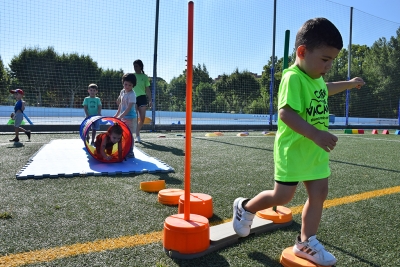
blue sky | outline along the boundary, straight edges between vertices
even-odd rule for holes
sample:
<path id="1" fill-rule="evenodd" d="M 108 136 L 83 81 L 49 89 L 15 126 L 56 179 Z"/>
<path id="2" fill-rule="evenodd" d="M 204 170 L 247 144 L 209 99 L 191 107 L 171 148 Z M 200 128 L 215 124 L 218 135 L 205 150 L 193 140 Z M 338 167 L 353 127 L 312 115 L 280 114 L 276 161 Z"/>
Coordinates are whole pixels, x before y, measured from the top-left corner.
<path id="1" fill-rule="evenodd" d="M 147 74 L 153 77 L 155 13 L 156 0 L 139 1 L 105 0 L 82 1 L 78 0 L 14 0 L 0 2 L 0 54 L 5 65 L 25 47 L 35 47 L 46 48 L 51 45 L 58 53 L 75 53 L 89 55 L 104 69 L 121 69 L 125 72 L 133 72 L 132 62 L 136 59 L 142 59 Z M 202 0 L 195 1 L 194 40 L 194 64 L 205 64 L 212 78 L 224 73 L 231 74 L 237 67 L 240 71 L 247 70 L 261 75 L 263 66 L 267 63 L 272 53 L 273 13 L 273 0 L 264 1 L 254 0 L 242 1 L 238 0 L 226 1 Z M 394 0 L 311 0 L 305 1 L 277 0 L 276 55 L 282 58 L 285 30 L 291 30 L 290 47 L 292 51 L 296 32 L 303 22 L 310 18 L 323 16 L 331 20 L 340 29 L 346 48 L 349 41 L 349 22 L 350 6 L 354 6 L 353 21 L 353 44 L 363 44 L 370 45 L 380 37 L 390 38 L 400 26 L 400 0 Z M 187 0 L 160 0 L 159 32 L 157 58 L 157 76 L 164 78 L 167 82 L 182 73 L 185 68 L 185 59 L 187 52 Z"/>

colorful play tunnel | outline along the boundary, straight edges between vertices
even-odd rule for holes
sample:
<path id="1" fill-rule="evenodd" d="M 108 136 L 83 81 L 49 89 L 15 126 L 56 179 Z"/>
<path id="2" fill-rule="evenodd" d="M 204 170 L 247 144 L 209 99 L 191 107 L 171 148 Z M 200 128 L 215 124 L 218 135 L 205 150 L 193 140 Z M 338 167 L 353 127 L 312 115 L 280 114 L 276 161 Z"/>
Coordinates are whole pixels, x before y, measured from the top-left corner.
<path id="1" fill-rule="evenodd" d="M 116 162 L 120 162 L 126 157 L 128 153 L 132 150 L 133 142 L 132 134 L 128 126 L 119 119 L 112 117 L 92 116 L 87 118 L 81 123 L 80 128 L 80 136 L 83 141 L 88 152 L 92 157 L 99 161 L 104 162 L 111 163 Z M 96 150 L 96 147 L 91 146 L 86 140 L 86 136 L 91 133 L 91 125 L 100 120 L 100 124 L 105 124 L 111 126 L 117 123 L 121 126 L 123 131 L 121 140 L 122 154 L 122 158 L 120 159 L 118 154 L 118 142 L 113 146 L 111 154 L 112 158 L 108 160 L 103 159 Z"/>

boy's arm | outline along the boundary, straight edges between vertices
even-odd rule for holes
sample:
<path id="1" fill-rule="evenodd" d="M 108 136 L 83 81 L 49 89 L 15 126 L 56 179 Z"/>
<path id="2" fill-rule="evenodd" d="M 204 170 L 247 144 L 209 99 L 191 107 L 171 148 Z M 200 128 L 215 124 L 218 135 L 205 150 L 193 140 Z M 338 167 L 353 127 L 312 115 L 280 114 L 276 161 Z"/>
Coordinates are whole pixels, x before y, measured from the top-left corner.
<path id="1" fill-rule="evenodd" d="M 134 102 L 130 102 L 132 103 L 129 103 L 126 109 L 123 113 L 118 116 L 116 117 L 120 119 L 122 118 L 127 114 L 128 114 L 135 103 Z"/>
<path id="2" fill-rule="evenodd" d="M 121 139 L 118 143 L 118 154 L 119 160 L 122 160 L 122 143 Z"/>
<path id="3" fill-rule="evenodd" d="M 338 139 L 335 135 L 330 134 L 329 132 L 320 130 L 316 128 L 303 119 L 300 115 L 293 110 L 290 106 L 286 105 L 279 110 L 279 119 L 280 119 L 293 130 L 311 140 L 316 144 L 326 151 L 329 152 L 334 149 L 335 146 Z"/>
<path id="4" fill-rule="evenodd" d="M 118 109 L 116 113 L 113 117 L 118 117 L 118 113 L 119 115 L 121 108 L 121 104 L 120 106 L 119 104 Z"/>
<path id="5" fill-rule="evenodd" d="M 89 116 L 88 111 L 88 106 L 86 105 L 84 105 L 84 109 L 85 115 L 87 118 Z"/>
<path id="6" fill-rule="evenodd" d="M 330 96 L 336 94 L 345 90 L 355 88 L 360 89 L 365 83 L 362 78 L 358 77 L 356 77 L 348 81 L 331 82 L 327 82 L 326 84 L 328 89 L 328 95 Z"/>
<path id="7" fill-rule="evenodd" d="M 98 113 L 96 113 L 100 116 L 101 116 L 102 106 L 100 103 L 98 106 Z"/>
<path id="8" fill-rule="evenodd" d="M 25 108 L 25 102 L 23 101 L 22 100 L 21 111 L 24 112 Z"/>
<path id="9" fill-rule="evenodd" d="M 106 141 L 107 137 L 105 136 L 103 136 L 101 144 L 101 147 L 100 152 L 103 158 L 104 159 L 108 160 L 109 158 L 109 156 L 105 153 L 106 145 Z"/>

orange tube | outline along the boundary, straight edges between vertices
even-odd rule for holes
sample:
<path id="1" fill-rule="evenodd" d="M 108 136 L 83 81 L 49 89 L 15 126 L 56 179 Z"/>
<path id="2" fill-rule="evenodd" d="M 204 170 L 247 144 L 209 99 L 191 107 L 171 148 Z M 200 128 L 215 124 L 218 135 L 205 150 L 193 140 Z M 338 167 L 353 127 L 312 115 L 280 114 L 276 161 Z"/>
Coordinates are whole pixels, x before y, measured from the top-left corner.
<path id="1" fill-rule="evenodd" d="M 186 131 L 185 146 L 185 166 L 184 189 L 185 193 L 184 218 L 186 221 L 190 219 L 190 183 L 191 161 L 191 153 L 192 115 L 192 92 L 193 58 L 193 31 L 194 9 L 194 4 L 191 0 L 188 4 L 188 50 L 187 54 L 186 91 L 186 123 L 185 127 Z"/>

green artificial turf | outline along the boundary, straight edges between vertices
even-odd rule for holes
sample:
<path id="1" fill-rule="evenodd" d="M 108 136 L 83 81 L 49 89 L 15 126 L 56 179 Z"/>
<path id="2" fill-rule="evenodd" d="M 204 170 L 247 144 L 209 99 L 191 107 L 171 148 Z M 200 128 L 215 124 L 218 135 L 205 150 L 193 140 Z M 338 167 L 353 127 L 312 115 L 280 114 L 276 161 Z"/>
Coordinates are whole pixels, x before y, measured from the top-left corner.
<path id="1" fill-rule="evenodd" d="M 185 138 L 173 132 L 166 132 L 164 138 L 157 138 L 161 133 L 142 133 L 142 143 L 137 145 L 144 152 L 165 162 L 175 169 L 175 173 L 161 174 L 142 174 L 134 176 L 97 176 L 66 178 L 16 180 L 15 175 L 42 146 L 53 139 L 79 139 L 79 134 L 32 134 L 32 142 L 23 142 L 27 138 L 22 135 L 23 147 L 15 148 L 8 140 L 14 138 L 10 135 L 0 135 L 0 235 L 0 257 L 13 254 L 108 239 L 162 231 L 165 218 L 177 212 L 177 206 L 168 206 L 157 203 L 157 193 L 147 193 L 140 190 L 140 182 L 162 179 L 166 181 L 166 188 L 184 188 Z M 264 190 L 273 188 L 273 138 L 254 131 L 247 137 L 236 137 L 237 132 L 225 132 L 224 136 L 206 138 L 204 132 L 193 132 L 191 156 L 191 192 L 203 193 L 213 196 L 214 215 L 210 220 L 210 224 L 217 224 L 232 217 L 232 202 L 237 197 L 252 197 Z M 338 266 L 399 266 L 399 222 L 400 212 L 397 208 L 400 198 L 400 194 L 396 193 L 351 203 L 338 205 L 324 210 L 318 237 L 328 250 L 338 258 Z M 294 245 L 294 239 L 300 230 L 301 214 L 294 214 L 292 226 L 274 231 L 241 239 L 238 243 L 197 259 L 189 260 L 170 259 L 163 251 L 163 246 L 161 242 L 121 249 L 113 249 L 27 265 L 32 266 L 256 266 L 280 266 L 279 257 L 284 248 Z M 341 131 L 331 131 L 339 137 L 338 145 L 331 153 L 331 174 L 328 200 L 400 185 L 400 135 L 374 135 L 367 133 L 363 135 L 346 135 Z M 303 205 L 307 197 L 304 186 L 300 184 L 293 199 L 286 207 Z"/>

